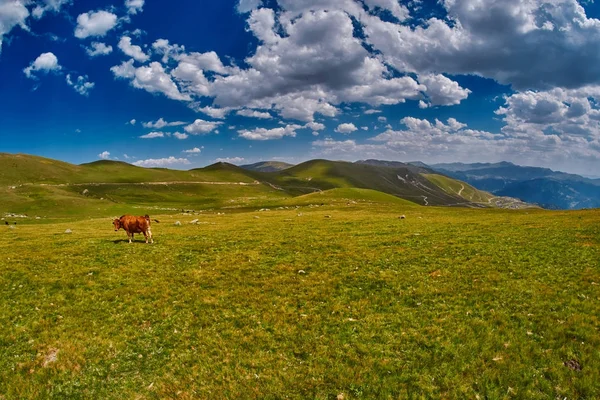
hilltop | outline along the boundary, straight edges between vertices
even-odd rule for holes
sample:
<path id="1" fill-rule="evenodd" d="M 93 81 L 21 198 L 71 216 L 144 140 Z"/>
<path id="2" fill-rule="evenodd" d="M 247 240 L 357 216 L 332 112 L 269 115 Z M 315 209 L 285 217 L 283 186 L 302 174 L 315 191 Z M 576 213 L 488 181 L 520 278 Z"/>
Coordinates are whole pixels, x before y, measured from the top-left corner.
<path id="1" fill-rule="evenodd" d="M 247 170 L 259 172 L 275 172 L 287 169 L 294 166 L 291 164 L 283 162 L 273 161 L 262 161 L 264 162 L 259 162 L 252 164 L 245 165 L 241 165 L 240 167 Z"/>

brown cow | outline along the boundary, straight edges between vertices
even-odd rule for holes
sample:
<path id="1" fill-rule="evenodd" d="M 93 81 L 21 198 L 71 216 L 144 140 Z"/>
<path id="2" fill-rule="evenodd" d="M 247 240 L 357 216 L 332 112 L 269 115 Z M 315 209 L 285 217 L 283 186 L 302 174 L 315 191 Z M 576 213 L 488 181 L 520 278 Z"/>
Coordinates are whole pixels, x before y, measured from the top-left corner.
<path id="1" fill-rule="evenodd" d="M 114 220 L 113 223 L 116 232 L 122 227 L 126 232 L 130 243 L 132 243 L 132 240 L 135 233 L 143 233 L 147 244 L 149 238 L 151 243 L 153 243 L 151 228 L 150 218 L 148 215 L 137 217 L 129 215 L 124 215 L 119 218 Z"/>

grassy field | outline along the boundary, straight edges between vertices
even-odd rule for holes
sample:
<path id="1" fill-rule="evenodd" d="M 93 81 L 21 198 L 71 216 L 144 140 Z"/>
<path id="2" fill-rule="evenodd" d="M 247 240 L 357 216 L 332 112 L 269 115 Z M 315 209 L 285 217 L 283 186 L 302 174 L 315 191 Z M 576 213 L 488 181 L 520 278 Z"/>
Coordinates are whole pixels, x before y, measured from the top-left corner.
<path id="1" fill-rule="evenodd" d="M 153 225 L 155 245 L 145 245 L 140 235 L 134 244 L 127 244 L 124 231 L 112 231 L 110 208 L 101 219 L 67 215 L 65 219 L 20 221 L 16 228 L 0 227 L 0 399 L 98 399 L 293 398 L 335 399 L 374 398 L 600 399 L 600 211 L 569 212 L 485 210 L 422 207 L 375 192 L 339 188 L 332 192 L 282 200 L 279 206 L 263 212 L 249 209 L 218 209 L 193 215 L 149 213 L 162 222 Z M 145 214 L 145 208 L 129 208 L 130 213 Z"/>

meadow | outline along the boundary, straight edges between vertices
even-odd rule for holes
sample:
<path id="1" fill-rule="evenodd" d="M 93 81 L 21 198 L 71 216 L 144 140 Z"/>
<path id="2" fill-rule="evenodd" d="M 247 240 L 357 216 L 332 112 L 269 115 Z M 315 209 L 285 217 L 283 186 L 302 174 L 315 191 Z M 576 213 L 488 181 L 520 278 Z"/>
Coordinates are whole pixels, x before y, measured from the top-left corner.
<path id="1" fill-rule="evenodd" d="M 198 204 L 197 216 L 119 204 L 100 209 L 101 200 L 93 198 L 94 213 L 69 213 L 51 218 L 19 220 L 15 227 L 0 227 L 0 399 L 189 399 L 204 398 L 419 399 L 423 398 L 522 399 L 600 399 L 600 210 L 572 212 L 424 207 L 380 193 L 363 190 L 340 189 L 299 197 L 268 200 L 269 211 L 258 211 L 266 205 L 254 200 L 238 208 L 224 208 L 222 203 Z M 147 246 L 138 234 L 135 244 L 127 244 L 125 233 L 112 230 L 111 217 L 126 211 L 139 215 L 147 213 L 161 222 L 152 224 L 156 243 Z"/>

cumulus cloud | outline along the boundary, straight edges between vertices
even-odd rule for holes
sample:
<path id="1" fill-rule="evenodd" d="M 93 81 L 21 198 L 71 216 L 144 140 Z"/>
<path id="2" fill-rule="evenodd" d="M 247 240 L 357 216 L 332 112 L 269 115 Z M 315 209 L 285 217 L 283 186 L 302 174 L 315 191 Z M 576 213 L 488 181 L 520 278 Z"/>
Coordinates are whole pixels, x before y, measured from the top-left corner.
<path id="1" fill-rule="evenodd" d="M 340 124 L 335 130 L 336 132 L 344 134 L 349 134 L 353 132 L 358 130 L 358 128 L 352 123 L 342 123 L 344 124 Z"/>
<path id="2" fill-rule="evenodd" d="M 56 56 L 52 52 L 48 52 L 42 54 L 35 59 L 30 65 L 23 70 L 24 74 L 29 78 L 35 79 L 36 77 L 35 73 L 39 73 L 46 74 L 52 72 L 59 72 L 62 68 L 59 64 Z"/>
<path id="3" fill-rule="evenodd" d="M 191 101 L 191 96 L 181 93 L 175 83 L 165 71 L 164 67 L 159 62 L 153 62 L 148 65 L 137 68 L 133 67 L 133 59 L 116 66 L 114 66 L 110 69 L 117 78 L 128 79 L 131 81 L 131 85 L 137 88 L 146 90 L 151 93 L 161 93 L 174 100 L 185 101 Z"/>
<path id="4" fill-rule="evenodd" d="M 215 159 L 215 162 L 220 162 L 234 164 L 240 164 L 244 162 L 246 160 L 242 157 L 229 157 L 225 158 L 219 158 Z"/>
<path id="5" fill-rule="evenodd" d="M 213 96 L 216 104 L 227 107 L 241 107 L 271 109 L 277 110 L 282 117 L 310 122 L 317 112 L 325 116 L 335 116 L 339 112 L 335 105 L 345 102 L 364 102 L 376 106 L 382 104 L 397 104 L 409 99 L 418 99 L 426 88 L 410 77 L 389 77 L 389 70 L 378 58 L 370 54 L 363 46 L 360 39 L 353 36 L 354 29 L 351 18 L 338 7 L 333 7 L 328 11 L 305 12 L 296 19 L 285 13 L 278 16 L 265 9 L 253 10 L 249 18 L 251 31 L 264 43 L 256 49 L 256 53 L 247 59 L 250 69 L 232 71 L 229 75 L 216 77 L 208 92 Z M 285 36 L 278 36 L 277 21 L 285 32 Z M 286 3 L 284 7 L 295 5 Z"/>
<path id="6" fill-rule="evenodd" d="M 176 132 L 172 134 L 174 137 L 180 140 L 184 140 L 188 138 L 190 136 L 184 133 Z"/>
<path id="7" fill-rule="evenodd" d="M 190 161 L 185 158 L 178 158 L 171 156 L 167 158 L 153 159 L 140 160 L 133 163 L 133 165 L 144 167 L 167 167 L 177 165 L 189 165 Z"/>
<path id="8" fill-rule="evenodd" d="M 157 129 L 161 129 L 165 127 L 171 127 L 185 125 L 186 123 L 187 122 L 180 121 L 168 122 L 163 119 L 164 118 L 160 118 L 156 121 L 152 122 L 153 121 L 143 122 L 142 125 L 145 128 Z"/>
<path id="9" fill-rule="evenodd" d="M 125 0 L 125 5 L 128 9 L 128 14 L 130 14 L 134 15 L 143 10 L 143 5 L 144 7 L 145 0 Z"/>
<path id="10" fill-rule="evenodd" d="M 201 152 L 201 148 L 195 147 L 194 148 L 182 151 L 184 152 L 182 153 L 193 154 L 200 154 Z"/>
<path id="11" fill-rule="evenodd" d="M 104 159 L 105 159 L 105 160 L 110 158 L 110 152 L 106 151 L 103 152 L 99 154 L 98 155 L 99 158 Z"/>
<path id="12" fill-rule="evenodd" d="M 430 74 L 430 75 L 419 76 L 419 80 L 426 88 L 426 94 L 431 104 L 435 106 L 440 105 L 446 106 L 459 104 L 462 100 L 466 99 L 471 92 L 469 89 L 462 88 L 458 83 L 440 74 Z"/>
<path id="13" fill-rule="evenodd" d="M 71 4 L 72 0 L 46 0 L 35 6 L 35 7 L 32 11 L 32 16 L 37 19 L 41 19 L 46 12 L 58 12 L 63 5 Z"/>
<path id="14" fill-rule="evenodd" d="M 132 39 L 127 36 L 123 36 L 120 40 L 118 44 L 119 49 L 125 54 L 139 62 L 143 63 L 149 60 L 149 55 L 145 54 L 140 46 L 132 44 Z"/>
<path id="15" fill-rule="evenodd" d="M 118 24 L 118 20 L 116 15 L 108 11 L 100 10 L 101 11 L 89 12 L 80 14 L 77 18 L 77 25 L 75 29 L 75 36 L 80 39 L 84 39 L 88 37 L 103 37 Z"/>
<path id="16" fill-rule="evenodd" d="M 310 129 L 314 131 L 318 131 L 323 130 L 326 128 L 324 124 L 316 122 L 310 122 L 304 125 L 306 126 L 303 127 Z"/>
<path id="17" fill-rule="evenodd" d="M 255 110 L 245 109 L 244 109 L 237 111 L 237 115 L 243 116 L 251 118 L 266 119 L 271 119 L 272 117 L 271 113 L 266 112 L 262 112 Z"/>
<path id="18" fill-rule="evenodd" d="M 600 45 L 600 21 L 587 17 L 584 8 L 575 0 L 491 0 L 483 2 L 478 0 L 446 0 L 441 2 L 447 13 L 447 19 L 430 18 L 424 26 L 410 27 L 372 17 L 363 19 L 365 34 L 368 42 L 378 50 L 386 61 L 400 70 L 422 74 L 427 73 L 472 74 L 494 79 L 503 84 L 509 84 L 520 90 L 530 88 L 545 89 L 551 86 L 576 87 L 599 82 L 600 72 L 595 66 L 600 60 L 600 53 L 589 50 Z"/>
<path id="19" fill-rule="evenodd" d="M 364 114 L 368 115 L 380 113 L 382 112 L 381 110 L 373 109 L 369 109 L 364 112 Z"/>
<path id="20" fill-rule="evenodd" d="M 203 113 L 213 118 L 220 119 L 224 119 L 231 110 L 232 109 L 226 108 L 216 108 L 207 106 L 205 107 L 199 108 L 195 108 L 196 111 Z"/>
<path id="21" fill-rule="evenodd" d="M 87 76 L 78 76 L 77 79 L 73 80 L 70 74 L 66 74 L 66 80 L 67 84 L 72 87 L 78 93 L 84 96 L 89 96 L 89 92 L 95 87 L 95 83 L 89 81 Z"/>
<path id="22" fill-rule="evenodd" d="M 252 130 L 248 130 L 246 129 L 238 131 L 239 136 L 246 139 L 251 140 L 264 141 L 269 140 L 280 139 L 286 136 L 292 137 L 296 137 L 296 130 L 303 127 L 299 125 L 293 124 L 291 125 L 287 125 L 284 127 L 280 127 L 271 129 L 261 128 L 256 128 Z"/>
<path id="23" fill-rule="evenodd" d="M 140 136 L 139 137 L 143 139 L 148 139 L 163 138 L 167 135 L 170 135 L 163 132 L 162 132 L 154 131 L 156 132 L 151 132 L 147 134 Z"/>
<path id="24" fill-rule="evenodd" d="M 216 128 L 223 123 L 219 121 L 208 121 L 200 119 L 196 119 L 192 124 L 186 126 L 184 129 L 187 133 L 194 135 L 198 135 L 205 134 L 209 133 L 216 129 Z"/>
<path id="25" fill-rule="evenodd" d="M 86 52 L 90 57 L 94 57 L 111 54 L 113 50 L 112 46 L 106 44 L 101 42 L 93 42 L 92 44 L 91 42 L 91 47 L 86 47 Z"/>
<path id="26" fill-rule="evenodd" d="M 2 49 L 3 37 L 11 31 L 15 26 L 19 26 L 25 30 L 29 30 L 26 21 L 30 14 L 28 9 L 22 1 L 0 1 L 0 53 Z"/>

